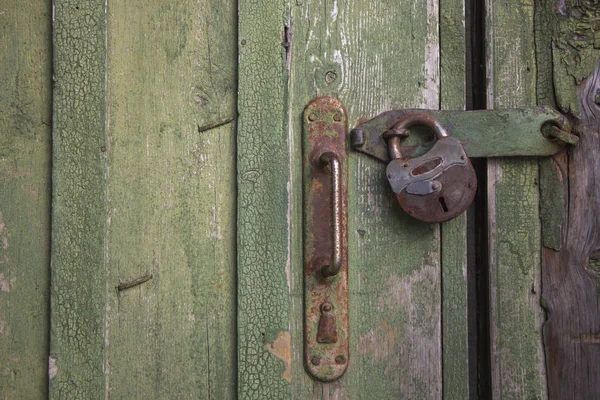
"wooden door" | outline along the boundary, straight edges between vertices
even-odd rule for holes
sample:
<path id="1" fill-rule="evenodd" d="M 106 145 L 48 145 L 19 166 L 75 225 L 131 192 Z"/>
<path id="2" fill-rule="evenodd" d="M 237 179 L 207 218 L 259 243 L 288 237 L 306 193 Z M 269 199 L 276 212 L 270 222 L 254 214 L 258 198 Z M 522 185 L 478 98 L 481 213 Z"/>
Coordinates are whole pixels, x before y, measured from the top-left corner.
<path id="1" fill-rule="evenodd" d="M 0 56 L 5 65 L 0 77 L 0 398 L 100 399 L 166 398 L 247 399 L 592 399 L 600 394 L 598 276 L 600 269 L 597 177 L 600 90 L 599 9 L 593 1 L 350 0 L 218 1 L 56 0 L 51 8 L 44 0 L 7 0 L 0 5 Z M 302 188 L 302 109 L 317 96 L 335 96 L 347 107 L 350 128 L 386 110 L 406 108 L 455 109 L 521 107 L 547 103 L 567 114 L 580 136 L 580 145 L 551 158 L 503 158 L 475 161 L 480 189 L 473 209 L 444 225 L 419 223 L 402 212 L 386 182 L 382 162 L 350 152 L 349 251 L 350 352 L 347 372 L 338 382 L 321 383 L 308 376 L 303 365 Z"/>

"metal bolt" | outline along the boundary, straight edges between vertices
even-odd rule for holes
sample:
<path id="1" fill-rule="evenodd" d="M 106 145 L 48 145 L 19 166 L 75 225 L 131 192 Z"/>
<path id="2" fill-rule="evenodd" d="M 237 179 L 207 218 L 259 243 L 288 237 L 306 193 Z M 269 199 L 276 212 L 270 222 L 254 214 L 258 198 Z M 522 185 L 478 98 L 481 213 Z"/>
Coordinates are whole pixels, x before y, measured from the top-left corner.
<path id="1" fill-rule="evenodd" d="M 336 364 L 341 365 L 346 363 L 346 359 L 344 355 L 337 355 L 335 359 Z"/>
<path id="2" fill-rule="evenodd" d="M 334 120 L 338 122 L 342 120 L 342 117 L 340 113 L 336 113 L 334 116 Z"/>
<path id="3" fill-rule="evenodd" d="M 246 45 L 247 41 L 244 39 L 240 41 L 242 42 L 241 43 L 243 46 Z"/>
<path id="4" fill-rule="evenodd" d="M 311 358 L 311 363 L 316 366 L 320 364 L 320 358 L 315 356 Z"/>
<path id="5" fill-rule="evenodd" d="M 437 182 L 432 183 L 432 186 L 431 186 L 433 190 L 438 190 L 440 188 L 440 184 Z"/>
<path id="6" fill-rule="evenodd" d="M 328 312 L 332 311 L 333 307 L 333 305 L 329 302 L 326 302 L 321 305 L 322 312 Z"/>
<path id="7" fill-rule="evenodd" d="M 405 163 L 402 165 L 406 168 L 410 167 L 409 166 L 409 163 Z"/>
<path id="8" fill-rule="evenodd" d="M 309 118 L 310 121 L 315 121 L 317 118 L 316 114 L 312 113 L 311 113 L 308 118 Z"/>
<path id="9" fill-rule="evenodd" d="M 337 79 L 337 74 L 334 72 L 336 71 L 327 71 L 325 75 L 325 81 L 328 85 L 332 83 Z"/>

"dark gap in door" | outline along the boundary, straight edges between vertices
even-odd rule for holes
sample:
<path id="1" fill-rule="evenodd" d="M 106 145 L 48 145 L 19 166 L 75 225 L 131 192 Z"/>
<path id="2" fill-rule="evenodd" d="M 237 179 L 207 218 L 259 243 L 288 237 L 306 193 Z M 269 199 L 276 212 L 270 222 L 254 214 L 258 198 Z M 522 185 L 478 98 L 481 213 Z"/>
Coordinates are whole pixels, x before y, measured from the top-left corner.
<path id="1" fill-rule="evenodd" d="M 491 377 L 489 293 L 488 222 L 487 191 L 487 158 L 477 158 L 471 160 L 477 175 L 478 187 L 475 199 L 467 214 L 467 246 L 468 320 L 469 400 L 491 399 Z M 466 106 L 468 110 L 487 109 L 487 83 L 485 65 L 485 0 L 466 0 L 465 8 L 466 12 L 467 67 L 466 76 L 467 87 Z"/>

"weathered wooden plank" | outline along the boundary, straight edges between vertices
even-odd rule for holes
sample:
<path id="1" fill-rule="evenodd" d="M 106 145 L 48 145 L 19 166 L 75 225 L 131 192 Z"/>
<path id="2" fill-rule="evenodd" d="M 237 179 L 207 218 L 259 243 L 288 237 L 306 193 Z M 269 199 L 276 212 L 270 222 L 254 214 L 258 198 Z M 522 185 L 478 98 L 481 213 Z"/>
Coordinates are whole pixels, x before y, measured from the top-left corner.
<path id="1" fill-rule="evenodd" d="M 47 397 L 48 380 L 50 260 L 51 132 L 51 5 L 42 0 L 8 0 L 0 4 L 0 58 L 4 66 L 0 70 L 0 367 L 0 399 L 33 399 Z"/>
<path id="2" fill-rule="evenodd" d="M 107 266 L 106 296 L 107 302 L 105 319 L 107 392 L 113 398 L 234 398 L 236 389 L 235 280 L 235 92 L 237 49 L 234 35 L 237 11 L 235 1 L 131 1 L 110 3 L 107 10 L 107 138 L 106 201 L 107 217 L 105 255 Z"/>
<path id="3" fill-rule="evenodd" d="M 56 32 L 59 91 L 55 100 L 56 123 L 60 140 L 55 148 L 55 241 L 57 250 L 52 261 L 60 267 L 54 277 L 53 301 L 65 308 L 53 307 L 53 345 L 56 373 L 50 387 L 54 398 L 161 398 L 172 397 L 233 398 L 236 390 L 235 279 L 235 101 L 236 45 L 234 37 L 236 13 L 235 3 L 207 2 L 116 2 L 93 10 L 78 4 L 65 4 L 56 12 L 60 23 Z M 72 57 L 89 47 L 94 68 Z M 86 94 L 80 104 L 76 93 Z"/>
<path id="4" fill-rule="evenodd" d="M 402 212 L 386 181 L 383 164 L 357 153 L 352 153 L 350 159 L 349 240 L 350 332 L 350 362 L 345 376 L 338 382 L 325 385 L 311 381 L 300 368 L 293 370 L 293 398 L 304 397 L 307 392 L 316 398 L 440 398 L 442 389 L 441 309 L 439 225 L 416 222 Z M 389 109 L 413 107 L 439 108 L 439 78 L 438 4 L 433 1 L 405 1 L 394 4 L 358 0 L 347 2 L 310 1 L 292 6 L 291 87 L 292 130 L 297 136 L 301 131 L 299 116 L 304 105 L 315 96 L 329 95 L 338 96 L 348 110 L 350 125 Z M 300 299 L 294 295 L 292 309 L 297 315 L 302 312 Z M 301 288 L 301 280 L 294 279 L 292 293 Z M 301 270 L 301 262 L 295 261 L 293 270 Z M 294 340 L 294 346 L 300 346 L 302 342 Z M 294 347 L 294 354 L 302 348 Z"/>
<path id="5" fill-rule="evenodd" d="M 105 144 L 105 107 L 104 103 L 105 49 L 105 2 L 96 0 L 85 2 L 66 0 L 55 3 L 54 40 L 53 154 L 52 255 L 50 397 L 63 399 L 80 398 L 96 399 L 104 397 L 104 314 L 106 290 L 104 252 L 105 208 L 104 204 L 105 186 L 105 157 L 101 149 Z"/>
<path id="6" fill-rule="evenodd" d="M 292 207 L 293 187 L 302 188 L 292 181 L 291 164 L 298 155 L 293 151 L 301 142 L 293 137 L 288 128 L 287 84 L 288 80 L 289 54 L 283 44 L 287 41 L 290 28 L 288 2 L 268 2 L 255 0 L 240 2 L 239 6 L 238 157 L 238 359 L 239 397 L 244 399 L 289 398 L 291 374 L 290 294 L 292 267 L 301 268 L 301 262 L 292 265 L 292 230 L 291 223 Z M 294 257 L 299 260 L 300 253 L 296 250 Z M 294 281 L 302 287 L 302 279 Z M 302 360 L 301 351 L 297 359 Z M 301 237 L 295 236 L 294 243 Z"/>
<path id="7" fill-rule="evenodd" d="M 543 243 L 554 247 L 542 249 L 542 300 L 547 313 L 547 320 L 544 326 L 544 337 L 549 397 L 559 399 L 584 399 L 597 398 L 600 391 L 600 370 L 597 363 L 600 358 L 600 265 L 598 253 L 600 246 L 598 212 L 600 201 L 598 174 L 600 139 L 600 114 L 598 110 L 600 86 L 600 55 L 598 33 L 600 29 L 600 10 L 595 2 L 587 1 L 566 1 L 560 3 L 544 2 L 536 3 L 538 21 L 545 21 L 537 37 L 538 71 L 538 92 L 545 94 L 543 100 L 558 107 L 570 117 L 580 138 L 579 146 L 552 160 L 552 167 L 559 182 L 554 183 L 561 191 L 556 196 L 564 198 L 564 209 L 554 209 L 556 215 L 555 224 L 560 223 L 561 231 L 554 230 L 550 241 Z"/>
<path id="8" fill-rule="evenodd" d="M 541 326 L 544 320 L 544 314 L 540 304 L 541 281 L 540 260 L 540 238 L 538 176 L 537 159 L 490 159 L 488 163 L 488 180 L 490 309 L 492 395 L 494 399 L 509 398 L 547 398 L 543 348 L 541 342 Z M 533 14 L 533 0 L 521 0 L 510 3 L 487 1 L 487 38 L 488 108 L 504 108 L 535 105 L 535 80 L 536 75 Z"/>
<path id="9" fill-rule="evenodd" d="M 441 225 L 441 243 L 442 337 L 442 371 L 443 389 L 442 398 L 448 400 L 461 400 L 469 398 L 469 390 L 472 385 L 469 380 L 467 272 L 467 212 L 454 219 Z M 466 60 L 465 3 L 461 0 L 440 2 L 440 99 L 440 109 L 460 110 L 465 108 L 467 91 L 466 78 L 467 67 Z"/>

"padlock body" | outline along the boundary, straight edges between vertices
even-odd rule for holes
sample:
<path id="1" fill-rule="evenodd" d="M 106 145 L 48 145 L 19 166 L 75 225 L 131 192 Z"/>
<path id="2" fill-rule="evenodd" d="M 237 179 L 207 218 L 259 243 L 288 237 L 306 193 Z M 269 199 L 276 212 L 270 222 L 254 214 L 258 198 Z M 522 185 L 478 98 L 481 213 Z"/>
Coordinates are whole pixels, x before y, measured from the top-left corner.
<path id="1" fill-rule="evenodd" d="M 387 176 L 401 206 L 408 214 L 419 220 L 427 222 L 442 222 L 455 218 L 466 210 L 472 202 L 476 193 L 477 181 L 475 172 L 461 144 L 456 138 L 446 137 L 438 140 L 430 150 L 422 156 L 409 159 L 396 159 L 391 161 L 387 169 Z"/>

